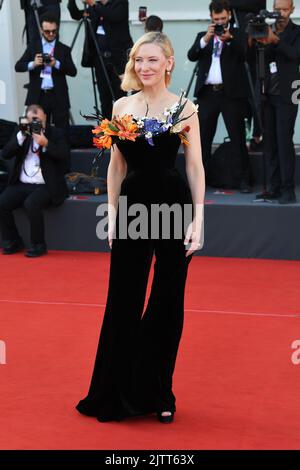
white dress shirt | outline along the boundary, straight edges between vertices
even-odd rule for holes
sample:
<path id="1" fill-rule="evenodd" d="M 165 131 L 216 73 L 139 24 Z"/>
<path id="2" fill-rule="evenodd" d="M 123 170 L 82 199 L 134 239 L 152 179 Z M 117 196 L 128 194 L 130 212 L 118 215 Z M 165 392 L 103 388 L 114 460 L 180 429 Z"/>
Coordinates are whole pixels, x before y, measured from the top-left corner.
<path id="1" fill-rule="evenodd" d="M 26 156 L 24 161 L 22 167 L 19 178 L 21 182 L 25 183 L 36 184 L 46 184 L 42 174 L 40 164 L 40 158 L 38 153 L 34 153 L 31 149 L 37 150 L 40 146 L 32 139 L 32 149 L 30 144 L 27 156 Z M 22 146 L 26 138 L 20 130 L 17 135 L 17 139 L 20 146 Z"/>
<path id="2" fill-rule="evenodd" d="M 42 83 L 41 88 L 44 89 L 50 89 L 54 87 L 54 85 L 52 77 L 52 67 L 48 65 L 45 65 L 41 72 Z M 43 53 L 49 54 L 53 56 L 56 42 L 56 40 L 55 40 L 51 42 L 46 41 L 44 38 L 42 39 Z M 28 65 L 28 71 L 30 71 L 34 69 L 34 61 L 30 61 Z M 58 71 L 60 68 L 61 64 L 59 60 L 56 60 L 55 66 L 54 66 Z"/>
<path id="3" fill-rule="evenodd" d="M 216 34 L 214 38 L 212 58 L 212 62 L 207 78 L 205 82 L 206 85 L 215 85 L 223 83 L 221 67 L 220 59 L 223 47 L 223 43 Z M 205 43 L 204 37 L 202 37 L 200 43 L 201 50 L 208 46 L 206 42 Z"/>

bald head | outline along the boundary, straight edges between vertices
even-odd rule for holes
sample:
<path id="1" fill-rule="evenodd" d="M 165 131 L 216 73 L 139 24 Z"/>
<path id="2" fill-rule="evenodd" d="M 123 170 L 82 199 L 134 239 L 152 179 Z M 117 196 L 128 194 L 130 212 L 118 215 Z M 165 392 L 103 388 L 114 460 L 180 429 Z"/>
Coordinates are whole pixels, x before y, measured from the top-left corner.
<path id="1" fill-rule="evenodd" d="M 274 5 L 274 9 L 279 9 L 281 8 L 286 9 L 290 9 L 294 8 L 294 1 L 292 0 L 274 0 L 273 7 Z"/>
<path id="2" fill-rule="evenodd" d="M 290 17 L 294 11 L 294 4 L 293 0 L 274 0 L 274 11 L 280 13 L 281 17 L 277 22 L 278 27 L 282 30 L 286 27 L 289 22 L 290 18 Z"/>

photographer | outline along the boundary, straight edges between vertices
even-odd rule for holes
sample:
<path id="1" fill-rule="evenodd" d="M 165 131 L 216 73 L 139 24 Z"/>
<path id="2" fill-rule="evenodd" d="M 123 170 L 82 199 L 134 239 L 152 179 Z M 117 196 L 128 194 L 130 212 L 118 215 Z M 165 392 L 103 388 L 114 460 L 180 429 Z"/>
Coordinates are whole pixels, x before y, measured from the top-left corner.
<path id="1" fill-rule="evenodd" d="M 71 17 L 76 20 L 80 20 L 86 15 L 91 22 L 101 54 L 110 82 L 116 100 L 126 94 L 120 88 L 122 78 L 127 60 L 127 52 L 133 45 L 129 30 L 129 13 L 128 0 L 100 0 L 100 2 L 95 2 L 95 0 L 83 0 L 87 7 L 86 11 L 78 9 L 76 0 L 68 0 L 68 7 Z M 95 67 L 95 69 L 103 116 L 111 119 L 112 109 L 112 98 L 102 66 L 97 54 L 96 48 L 88 28 L 86 28 L 86 36 L 82 61 L 83 67 Z"/>
<path id="2" fill-rule="evenodd" d="M 49 14 L 55 15 L 59 23 L 60 17 L 60 6 L 61 0 L 21 0 L 21 7 L 25 12 L 26 26 L 27 40 L 27 44 L 33 42 L 37 41 L 40 37 L 40 33 L 34 11 L 36 7 L 39 19 L 46 13 L 51 13 Z"/>
<path id="3" fill-rule="evenodd" d="M 14 69 L 18 72 L 29 72 L 30 79 L 28 92 L 25 104 L 28 105 L 35 103 L 41 104 L 47 115 L 49 125 L 52 117 L 54 125 L 67 130 L 69 125 L 69 112 L 70 104 L 66 76 L 76 77 L 77 71 L 72 59 L 70 48 L 62 43 L 58 40 L 58 23 L 56 18 L 49 14 L 45 14 L 41 19 L 43 39 L 29 45 L 20 60 L 16 64 Z"/>
<path id="4" fill-rule="evenodd" d="M 204 167 L 207 171 L 219 115 L 222 114 L 228 134 L 238 157 L 237 164 L 237 171 L 240 183 L 240 191 L 244 193 L 251 191 L 249 177 L 249 158 L 246 145 L 244 120 L 247 106 L 247 81 L 244 66 L 246 47 L 244 40 L 245 36 L 235 29 L 229 27 L 231 17 L 230 6 L 226 0 L 214 0 L 209 6 L 212 22 L 209 26 L 207 31 L 198 34 L 194 44 L 187 54 L 190 61 L 199 61 L 199 68 L 195 90 L 195 96 L 199 105 L 199 116 L 201 128 L 201 137 Z"/>
<path id="5" fill-rule="evenodd" d="M 0 226 L 2 234 L 3 248 L 3 254 L 13 254 L 23 250 L 24 246 L 16 226 L 12 212 L 23 205 L 29 218 L 31 231 L 31 246 L 25 254 L 29 257 L 37 257 L 47 253 L 44 224 L 43 209 L 51 204 L 57 206 L 61 204 L 67 196 L 67 187 L 64 179 L 69 159 L 69 148 L 62 130 L 51 127 L 46 128 L 46 116 L 42 108 L 38 105 L 32 105 L 27 108 L 25 123 L 23 119 L 19 130 L 6 145 L 2 151 L 2 158 L 7 159 L 15 159 L 7 188 L 0 194 Z"/>
<path id="6" fill-rule="evenodd" d="M 280 13 L 281 18 L 277 19 L 274 27 L 267 27 L 268 37 L 254 40 L 250 35 L 249 43 L 253 53 L 255 40 L 265 46 L 266 101 L 265 106 L 265 148 L 269 163 L 270 171 L 270 189 L 265 196 L 269 199 L 278 199 L 279 204 L 287 204 L 296 202 L 294 174 L 295 170 L 295 150 L 293 140 L 294 130 L 298 109 L 298 103 L 292 101 L 293 87 L 293 82 L 300 79 L 299 67 L 300 57 L 300 27 L 292 22 L 290 17 L 294 10 L 293 0 L 274 0 L 274 11 Z"/>

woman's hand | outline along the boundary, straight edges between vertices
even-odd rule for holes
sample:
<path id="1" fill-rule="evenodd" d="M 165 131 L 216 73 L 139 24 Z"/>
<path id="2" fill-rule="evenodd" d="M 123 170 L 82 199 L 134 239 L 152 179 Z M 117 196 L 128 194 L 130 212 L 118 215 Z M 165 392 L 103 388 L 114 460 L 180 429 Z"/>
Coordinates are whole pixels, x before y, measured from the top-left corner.
<path id="1" fill-rule="evenodd" d="M 114 231 L 112 230 L 113 231 L 108 230 L 108 240 L 109 248 L 112 249 L 112 245 L 114 237 Z"/>
<path id="2" fill-rule="evenodd" d="M 201 249 L 203 246 L 203 219 L 201 220 L 197 219 L 199 220 L 193 220 L 189 225 L 187 229 L 186 236 L 184 242 L 186 246 L 187 251 L 186 256 L 187 257 L 196 251 Z"/>
<path id="3" fill-rule="evenodd" d="M 108 241 L 110 249 L 112 249 L 113 240 L 115 237 L 115 230 L 116 224 L 115 219 L 110 219 L 108 223 Z"/>

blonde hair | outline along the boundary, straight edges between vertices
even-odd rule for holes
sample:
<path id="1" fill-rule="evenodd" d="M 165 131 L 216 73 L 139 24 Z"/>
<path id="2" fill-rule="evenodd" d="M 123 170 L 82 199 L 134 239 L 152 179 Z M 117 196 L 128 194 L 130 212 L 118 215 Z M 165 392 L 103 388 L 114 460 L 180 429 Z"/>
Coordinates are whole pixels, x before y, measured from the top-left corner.
<path id="1" fill-rule="evenodd" d="M 129 55 L 129 59 L 126 66 L 123 80 L 121 86 L 122 90 L 127 91 L 136 90 L 140 90 L 144 87 L 142 83 L 137 76 L 135 70 L 135 58 L 139 47 L 145 44 L 155 44 L 159 46 L 167 59 L 174 55 L 173 47 L 169 38 L 164 34 L 160 32 L 150 32 L 145 34 L 139 39 L 135 43 L 132 48 Z M 167 87 L 170 84 L 171 80 L 171 75 L 174 68 L 174 64 L 169 74 L 166 71 L 165 78 L 165 83 Z"/>

